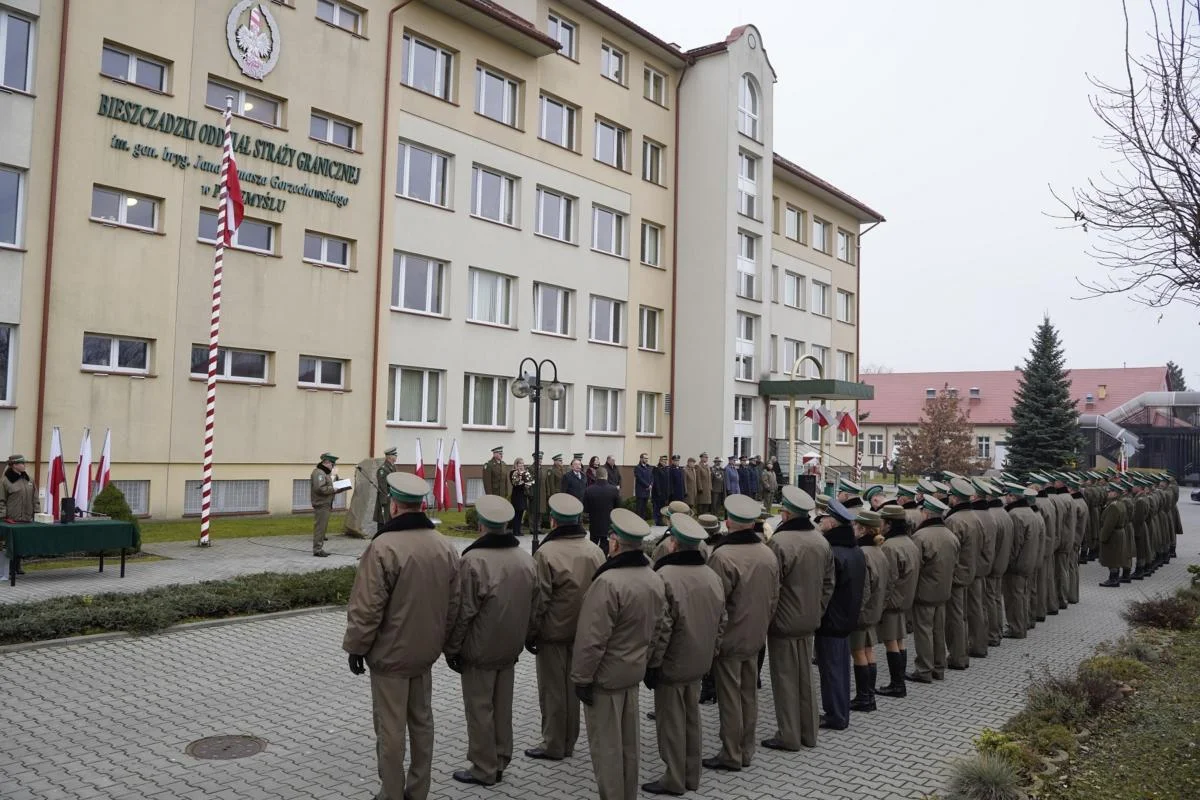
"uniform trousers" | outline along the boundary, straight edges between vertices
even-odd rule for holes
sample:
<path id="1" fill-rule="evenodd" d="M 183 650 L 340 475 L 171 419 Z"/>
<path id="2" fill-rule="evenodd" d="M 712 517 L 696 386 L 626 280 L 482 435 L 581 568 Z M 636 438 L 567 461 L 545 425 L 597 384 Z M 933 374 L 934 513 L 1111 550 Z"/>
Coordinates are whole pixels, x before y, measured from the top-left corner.
<path id="1" fill-rule="evenodd" d="M 475 778 L 487 784 L 495 783 L 511 760 L 513 744 L 512 713 L 514 682 L 514 668 L 510 666 L 497 670 L 464 665 L 462 671 L 462 691 L 467 722 L 468 744 L 468 758 L 471 763 L 470 771 Z"/>
<path id="2" fill-rule="evenodd" d="M 947 603 L 927 604 L 915 603 L 912 609 L 914 642 L 916 653 L 914 675 L 923 678 L 943 678 L 946 667 L 946 641 Z"/>
<path id="3" fill-rule="evenodd" d="M 1029 611 L 1026 617 L 1027 629 L 1032 629 L 1036 626 L 1036 622 L 1045 619 L 1045 611 L 1042 590 L 1041 567 L 1040 561 L 1035 566 L 1027 581 L 1029 599 L 1028 606 Z"/>
<path id="4" fill-rule="evenodd" d="M 539 642 L 536 664 L 540 708 L 542 717 L 542 748 L 551 758 L 564 758 L 572 755 L 580 730 L 580 707 L 570 675 L 573 645 L 569 643 Z"/>
<path id="5" fill-rule="evenodd" d="M 969 588 L 967 599 L 968 651 L 970 656 L 986 657 L 988 648 L 989 636 L 989 630 L 988 605 L 986 597 L 986 584 L 989 576 L 977 575 Z"/>
<path id="6" fill-rule="evenodd" d="M 636 497 L 636 512 L 641 519 L 646 520 L 650 519 L 649 512 L 649 497 Z"/>
<path id="7" fill-rule="evenodd" d="M 1009 635 L 1014 638 L 1025 638 L 1028 626 L 1028 576 L 1009 573 L 1003 576 L 1003 595 L 1005 614 Z"/>
<path id="8" fill-rule="evenodd" d="M 697 516 L 705 514 L 711 513 L 712 503 L 710 502 L 703 503 L 697 503 L 696 510 Z"/>
<path id="9" fill-rule="evenodd" d="M 819 721 L 819 712 L 814 689 L 811 668 L 813 653 L 813 636 L 796 638 L 769 637 L 768 642 L 771 681 L 777 725 L 776 737 L 789 749 L 798 750 L 801 746 L 816 747 Z"/>
<path id="10" fill-rule="evenodd" d="M 1044 559 L 1041 572 L 1042 586 L 1041 598 L 1043 606 L 1043 615 L 1052 615 L 1058 612 L 1058 599 L 1056 583 L 1056 568 L 1055 555 L 1052 550 Z"/>
<path id="11" fill-rule="evenodd" d="M 1070 583 L 1070 561 L 1074 559 L 1069 549 L 1067 552 L 1056 552 L 1054 557 L 1055 565 L 1055 585 L 1056 593 L 1054 597 L 1057 601 L 1059 610 L 1064 609 L 1068 606 L 1068 591 Z"/>
<path id="12" fill-rule="evenodd" d="M 655 713 L 659 754 L 666 767 L 665 775 L 658 781 L 669 791 L 681 793 L 687 790 L 695 790 L 699 788 L 702 754 L 702 735 L 699 705 L 699 680 L 683 684 L 671 684 L 659 683 L 654 691 Z"/>
<path id="13" fill-rule="evenodd" d="M 953 585 L 950 599 L 946 605 L 945 637 L 949 653 L 948 665 L 952 667 L 964 667 L 969 666 L 967 622 L 967 597 L 970 585 Z"/>
<path id="14" fill-rule="evenodd" d="M 1003 636 L 1004 619 L 1003 604 L 1003 575 L 991 575 L 986 578 L 985 589 L 985 600 L 988 612 L 989 634 L 989 645 L 999 644 Z"/>
<path id="15" fill-rule="evenodd" d="M 591 757 L 600 800 L 638 800 L 638 769 L 640 753 L 638 684 L 625 689 L 612 691 L 596 687 L 592 705 L 585 708 L 585 717 Z"/>
<path id="16" fill-rule="evenodd" d="M 326 538 L 327 527 L 332 513 L 332 505 L 313 506 L 314 517 L 313 538 L 313 553 L 321 552 Z"/>
<path id="17" fill-rule="evenodd" d="M 714 662 L 713 667 L 719 714 L 719 735 L 722 745 L 718 758 L 728 766 L 739 769 L 750 765 L 756 746 L 757 702 L 757 655 L 746 658 L 718 657 Z"/>
<path id="18" fill-rule="evenodd" d="M 823 636 L 817 635 L 814 642 L 814 647 L 821 684 L 822 704 L 827 723 L 834 728 L 844 728 L 849 724 L 850 684 L 850 649 L 848 637 Z"/>
<path id="19" fill-rule="evenodd" d="M 377 742 L 377 767 L 382 786 L 378 800 L 426 800 L 430 789 L 434 734 L 431 700 L 432 675 L 428 670 L 419 676 L 407 678 L 371 671 L 370 676 L 373 705 L 373 719 Z M 412 737 L 412 758 L 406 774 L 404 763 L 406 748 L 406 733 Z"/>
<path id="20" fill-rule="evenodd" d="M 1080 581 L 1079 566 L 1079 560 L 1082 543 L 1081 538 L 1083 534 L 1078 534 L 1076 543 L 1068 555 L 1068 573 L 1067 600 L 1068 604 L 1075 604 L 1079 602 L 1079 585 Z"/>

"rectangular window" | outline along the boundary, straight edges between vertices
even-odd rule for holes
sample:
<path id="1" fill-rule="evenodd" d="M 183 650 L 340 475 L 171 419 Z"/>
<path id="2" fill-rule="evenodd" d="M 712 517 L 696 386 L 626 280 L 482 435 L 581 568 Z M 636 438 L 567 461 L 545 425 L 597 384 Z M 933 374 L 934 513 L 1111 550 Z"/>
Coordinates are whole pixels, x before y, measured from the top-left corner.
<path id="1" fill-rule="evenodd" d="M 159 92 L 166 92 L 168 66 L 161 61 L 137 54 L 113 44 L 106 43 L 102 48 L 101 63 L 101 73 L 117 80 L 137 85 Z"/>
<path id="2" fill-rule="evenodd" d="M 810 355 L 814 357 L 820 364 L 825 377 L 828 378 L 830 373 L 829 350 L 827 347 L 813 344 L 810 349 Z M 809 369 L 809 378 L 818 378 L 816 367 L 811 361 L 808 361 Z"/>
<path id="3" fill-rule="evenodd" d="M 757 219 L 759 212 L 757 200 L 757 181 L 759 170 L 759 159 L 742 151 L 739 155 L 738 202 L 738 210 L 740 214 Z"/>
<path id="4" fill-rule="evenodd" d="M 149 516 L 149 500 L 150 480 L 113 480 L 112 483 L 121 491 L 135 516 Z M 309 483 L 308 479 L 302 479 L 305 484 Z M 343 493 L 340 497 L 346 497 Z"/>
<path id="5" fill-rule="evenodd" d="M 300 478 L 292 480 L 292 507 L 293 513 L 312 512 L 311 497 L 311 480 L 307 478 Z M 343 492 L 334 495 L 332 507 L 335 511 L 343 511 L 347 509 L 348 493 Z"/>
<path id="6" fill-rule="evenodd" d="M 534 331 L 569 337 L 571 330 L 572 290 L 547 284 L 534 283 Z"/>
<path id="7" fill-rule="evenodd" d="M 338 119 L 326 114 L 313 111 L 310 115 L 310 138 L 329 143 L 351 150 L 356 150 L 358 138 L 358 125 L 349 121 Z"/>
<path id="8" fill-rule="evenodd" d="M 480 427 L 503 428 L 507 426 L 508 378 L 477 375 L 464 375 L 463 414 L 463 424 Z"/>
<path id="9" fill-rule="evenodd" d="M 661 267 L 661 247 L 663 236 L 663 228 L 649 221 L 642 221 L 641 250 L 641 263 L 656 267 Z"/>
<path id="10" fill-rule="evenodd" d="M 440 371 L 391 365 L 389 374 L 388 422 L 415 425 L 437 425 L 441 423 L 441 399 L 444 373 Z"/>
<path id="11" fill-rule="evenodd" d="M 987 459 L 991 459 L 991 440 L 990 436 L 976 436 L 977 452 L 977 458 Z"/>
<path id="12" fill-rule="evenodd" d="M 158 214 L 158 201 L 147 197 L 117 190 L 93 186 L 90 219 L 114 225 L 152 231 L 157 230 Z"/>
<path id="13" fill-rule="evenodd" d="M 566 242 L 574 242 L 575 209 L 575 199 L 559 192 L 539 187 L 537 191 L 537 211 L 535 223 L 535 229 L 538 234 Z"/>
<path id="14" fill-rule="evenodd" d="M 327 359 L 303 355 L 299 357 L 298 382 L 301 386 L 340 389 L 344 388 L 344 379 L 346 362 L 338 359 Z"/>
<path id="15" fill-rule="evenodd" d="M 664 184 L 663 174 L 664 167 L 663 162 L 664 146 L 648 139 L 644 139 L 642 156 L 643 162 L 642 179 L 660 185 Z"/>
<path id="16" fill-rule="evenodd" d="M 641 306 L 639 310 L 639 349 L 655 351 L 660 351 L 660 326 L 661 310 L 645 306 Z"/>
<path id="17" fill-rule="evenodd" d="M 0 324 L 0 406 L 13 403 L 14 370 L 16 342 L 16 326 Z"/>
<path id="18" fill-rule="evenodd" d="M 655 393 L 643 392 L 637 392 L 637 414 L 636 433 L 640 435 L 657 435 L 658 410 L 660 395 Z"/>
<path id="19" fill-rule="evenodd" d="M 454 56 L 450 52 L 416 37 L 406 32 L 403 37 L 402 64 L 402 83 L 410 87 L 447 101 L 452 101 L 452 82 Z"/>
<path id="20" fill-rule="evenodd" d="M 97 334 L 83 334 L 82 367 L 86 370 L 93 371 L 144 374 L 148 373 L 150 344 L 149 340 L 110 336 Z"/>
<path id="21" fill-rule="evenodd" d="M 469 297 L 467 319 L 472 321 L 508 327 L 512 326 L 512 294 L 514 279 L 504 275 L 476 268 L 470 268 L 468 282 Z"/>
<path id="22" fill-rule="evenodd" d="M 361 34 L 363 11 L 336 0 L 317 0 L 317 18 L 355 34 Z"/>
<path id="23" fill-rule="evenodd" d="M 738 232 L 738 248 L 737 265 L 738 275 L 737 294 L 742 297 L 750 299 L 757 299 L 757 257 L 759 241 L 759 237 L 743 232 Z"/>
<path id="24" fill-rule="evenodd" d="M 604 41 L 601 48 L 601 70 L 603 76 L 623 86 L 625 82 L 625 67 L 626 53 Z"/>
<path id="25" fill-rule="evenodd" d="M 212 512 L 218 514 L 237 514 L 264 513 L 268 511 L 268 494 L 269 482 L 265 480 L 213 480 L 212 484 L 211 507 Z M 199 480 L 186 480 L 185 484 L 184 515 L 199 515 L 201 511 L 203 482 Z"/>
<path id="26" fill-rule="evenodd" d="M 393 283 L 391 305 L 393 309 L 436 315 L 443 315 L 444 278 L 446 266 L 444 262 L 412 254 L 396 252 L 393 258 Z"/>
<path id="27" fill-rule="evenodd" d="M 571 390 L 569 386 L 564 386 L 565 394 L 558 400 L 551 400 L 547 394 L 543 393 L 540 400 L 541 412 L 541 432 L 568 432 L 568 412 L 570 405 Z M 534 404 L 530 401 L 528 427 L 531 433 L 534 429 Z"/>
<path id="28" fill-rule="evenodd" d="M 616 389 L 595 387 L 588 387 L 587 406 L 587 418 L 586 431 L 590 433 L 617 433 L 619 429 L 620 390 Z"/>
<path id="29" fill-rule="evenodd" d="M 550 37 L 558 41 L 561 46 L 559 53 L 573 60 L 577 58 L 576 46 L 577 30 L 575 23 L 568 21 L 552 12 L 548 17 L 548 26 L 547 31 Z"/>
<path id="30" fill-rule="evenodd" d="M 853 263 L 852 242 L 852 235 L 845 231 L 839 229 L 837 232 L 837 238 L 836 242 L 837 248 L 837 258 L 848 263 Z"/>
<path id="31" fill-rule="evenodd" d="M 849 381 L 855 380 L 854 365 L 854 358 L 852 353 L 838 350 L 837 369 L 836 376 L 838 380 Z"/>
<path id="32" fill-rule="evenodd" d="M 785 207 L 784 222 L 784 227 L 785 237 L 798 242 L 803 242 L 803 236 L 805 216 L 805 212 L 790 206 Z"/>
<path id="33" fill-rule="evenodd" d="M 627 144 L 628 130 L 609 122 L 597 119 L 595 125 L 595 159 L 621 170 L 627 169 Z"/>
<path id="34" fill-rule="evenodd" d="M 476 112 L 508 126 L 516 127 L 518 120 L 519 85 L 517 81 L 496 71 L 477 65 L 476 72 Z"/>
<path id="35" fill-rule="evenodd" d="M 260 351 L 228 349 L 223 347 L 218 349 L 217 364 L 217 378 L 222 381 L 264 383 L 268 380 L 268 353 Z M 208 357 L 209 349 L 207 345 L 192 345 L 190 373 L 195 377 L 205 377 L 208 373 Z"/>
<path id="36" fill-rule="evenodd" d="M 843 322 L 854 323 L 854 294 L 841 290 L 837 290 L 837 319 Z"/>
<path id="37" fill-rule="evenodd" d="M 849 444 L 849 435 L 847 431 L 841 429 L 837 429 L 835 437 L 835 442 L 838 444 L 845 445 Z"/>
<path id="38" fill-rule="evenodd" d="M 824 316 L 829 316 L 828 302 L 829 298 L 829 286 L 820 282 L 814 280 L 812 283 L 811 303 L 809 309 L 812 313 Z"/>
<path id="39" fill-rule="evenodd" d="M 867 434 L 867 455 L 870 457 L 882 457 L 884 453 L 884 436 L 881 434 Z"/>
<path id="40" fill-rule="evenodd" d="M 267 254 L 274 254 L 274 246 L 276 239 L 276 224 L 244 218 L 232 238 L 232 244 L 234 248 Z M 205 242 L 215 242 L 217 237 L 218 219 L 218 211 L 201 209 L 200 214 L 198 238 Z"/>
<path id="41" fill-rule="evenodd" d="M 399 145 L 397 193 L 403 196 L 444 207 L 448 206 L 447 191 L 447 176 L 449 160 L 448 156 L 420 146 L 401 141 Z"/>
<path id="42" fill-rule="evenodd" d="M 830 233 L 830 224 L 815 217 L 813 219 L 813 230 L 812 247 L 820 252 L 828 254 L 830 245 L 829 239 Z"/>
<path id="43" fill-rule="evenodd" d="M 802 307 L 802 301 L 804 294 L 803 284 L 804 278 L 794 273 L 786 272 L 784 276 L 783 299 L 784 304 L 790 307 L 798 309 Z"/>
<path id="44" fill-rule="evenodd" d="M 540 98 L 540 127 L 539 134 L 540 138 L 567 149 L 576 150 L 576 130 L 577 108 L 562 101 L 543 95 Z"/>
<path id="45" fill-rule="evenodd" d="M 756 350 L 756 330 L 758 318 L 738 311 L 736 319 L 735 360 L 735 378 L 741 380 L 755 380 L 754 361 Z"/>
<path id="46" fill-rule="evenodd" d="M 783 346 L 783 368 L 790 374 L 794 367 L 797 360 L 804 355 L 805 345 L 803 341 L 794 340 L 785 338 Z"/>
<path id="47" fill-rule="evenodd" d="M 772 334 L 769 340 L 769 365 L 771 373 L 778 373 L 779 369 L 778 354 L 778 335 Z"/>
<path id="48" fill-rule="evenodd" d="M 33 21 L 0 8 L 0 86 L 23 92 L 30 92 L 32 85 L 31 79 L 33 68 Z"/>
<path id="49" fill-rule="evenodd" d="M 613 210 L 599 206 L 593 206 L 593 239 L 592 246 L 595 250 L 619 256 L 625 256 L 625 215 Z"/>
<path id="50" fill-rule="evenodd" d="M 227 95 L 233 97 L 233 114 L 269 125 L 277 127 L 281 125 L 283 101 L 251 90 L 209 79 L 206 90 L 205 106 L 222 111 L 225 111 Z"/>
<path id="51" fill-rule="evenodd" d="M 22 227 L 24 177 L 22 172 L 11 168 L 0 166 L 0 244 L 19 246 L 18 235 Z M 0 14 L 0 19 L 5 18 Z"/>
<path id="52" fill-rule="evenodd" d="M 305 231 L 304 240 L 304 260 L 313 263 L 345 269 L 349 269 L 351 262 L 351 241 L 310 231 Z"/>
<path id="53" fill-rule="evenodd" d="M 735 396 L 734 415 L 734 421 L 738 422 L 753 423 L 753 418 L 754 402 L 755 398 L 747 396 Z"/>
<path id="54" fill-rule="evenodd" d="M 516 180 L 509 176 L 475 165 L 472 171 L 472 215 L 507 225 L 513 226 Z"/>
<path id="55" fill-rule="evenodd" d="M 667 90 L 666 75 L 649 66 L 644 66 L 644 97 L 652 102 L 663 106 L 667 106 Z"/>
<path id="56" fill-rule="evenodd" d="M 623 340 L 623 329 L 624 303 L 620 301 L 593 295 L 591 299 L 591 317 L 589 335 L 590 341 L 612 344 L 621 344 Z"/>

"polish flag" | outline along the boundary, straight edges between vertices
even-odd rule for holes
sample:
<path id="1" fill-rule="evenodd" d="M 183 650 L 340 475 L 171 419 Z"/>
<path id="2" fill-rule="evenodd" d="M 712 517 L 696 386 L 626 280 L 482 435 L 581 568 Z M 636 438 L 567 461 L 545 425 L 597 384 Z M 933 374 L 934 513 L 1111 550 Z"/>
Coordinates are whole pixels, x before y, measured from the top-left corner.
<path id="1" fill-rule="evenodd" d="M 849 436 L 854 437 L 859 434 L 859 428 L 855 418 L 851 412 L 839 412 L 838 418 L 837 430 L 847 432 Z"/>
<path id="2" fill-rule="evenodd" d="M 98 467 L 95 476 L 97 492 L 102 491 L 111 481 L 111 450 L 110 445 L 111 433 L 111 429 L 106 429 L 106 434 Z"/>
<path id="3" fill-rule="evenodd" d="M 451 452 L 447 470 L 449 479 L 452 480 L 455 486 L 456 503 L 459 511 L 463 509 L 464 504 L 463 489 L 463 485 L 459 461 L 457 441 L 456 438 L 452 444 Z M 449 507 L 449 496 L 447 491 L 446 500 L 446 506 Z"/>
<path id="4" fill-rule="evenodd" d="M 225 130 L 222 162 L 220 174 L 225 201 L 224 214 L 224 246 L 231 246 L 233 236 L 243 219 L 244 213 L 244 202 L 237 170 L 237 166 L 232 144 L 232 111 L 227 108 L 224 115 Z"/>
<path id="5" fill-rule="evenodd" d="M 414 474 L 422 479 L 426 478 L 422 454 L 421 440 L 418 437 L 415 442 L 415 465 Z M 424 499 L 422 502 L 422 511 L 428 506 Z"/>
<path id="6" fill-rule="evenodd" d="M 90 497 L 92 462 L 92 452 L 90 438 L 90 429 L 85 428 L 72 492 L 76 507 L 81 512 L 86 512 L 90 506 Z"/>
<path id="7" fill-rule="evenodd" d="M 809 408 L 803 416 L 817 423 L 820 427 L 826 427 L 833 424 L 834 418 L 832 412 L 826 407 L 822 405 Z"/>
<path id="8" fill-rule="evenodd" d="M 433 492 L 434 496 L 435 508 L 440 511 L 446 508 L 446 497 L 445 474 L 443 458 L 443 439 L 439 438 L 438 440 Z"/>
<path id="9" fill-rule="evenodd" d="M 60 428 L 56 426 L 52 431 L 47 483 L 45 488 L 44 513 L 52 515 L 55 521 L 60 520 L 62 487 L 65 483 L 65 468 L 62 449 Z"/>

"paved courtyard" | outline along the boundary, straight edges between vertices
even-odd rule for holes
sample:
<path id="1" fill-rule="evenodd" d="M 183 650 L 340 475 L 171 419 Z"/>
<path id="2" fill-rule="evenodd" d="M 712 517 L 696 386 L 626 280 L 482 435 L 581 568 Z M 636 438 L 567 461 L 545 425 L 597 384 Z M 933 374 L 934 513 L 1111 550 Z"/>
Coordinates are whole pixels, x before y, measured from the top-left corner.
<path id="1" fill-rule="evenodd" d="M 325 612 L 279 619 L 244 622 L 141 638 L 90 642 L 0 655 L 6 702 L 0 705 L 0 794 L 5 800 L 115 798 L 132 799 L 371 798 L 377 787 L 367 678 L 351 676 L 340 648 L 344 614 Z M 1117 614 L 1127 599 L 1184 584 L 1188 563 L 1200 563 L 1200 505 L 1182 502 L 1185 532 L 1178 559 L 1149 580 L 1114 591 L 1097 588 L 1102 570 L 1093 563 L 1083 569 L 1082 603 L 1042 624 L 1024 641 L 1007 640 L 985 660 L 974 659 L 969 672 L 950 672 L 945 683 L 911 687 L 908 700 L 881 699 L 878 713 L 854 716 L 849 731 L 822 734 L 818 748 L 794 754 L 759 750 L 752 767 L 736 774 L 706 772 L 695 798 L 730 800 L 738 798 L 915 798 L 939 787 L 948 761 L 970 750 L 970 737 L 984 726 L 997 726 L 1019 707 L 1030 670 L 1067 668 L 1125 629 Z M 465 728 L 458 678 L 440 662 L 436 667 L 434 697 L 437 732 L 433 797 L 445 800 L 465 798 L 590 798 L 596 794 L 584 742 L 573 759 L 556 764 L 529 760 L 518 752 L 536 743 L 539 724 L 532 658 L 525 656 L 517 666 L 515 734 L 518 754 L 500 785 L 489 789 L 460 786 L 449 775 L 466 764 Z M 189 741 L 218 734 L 249 734 L 267 740 L 265 752 L 239 761 L 199 761 L 183 753 Z M 653 722 L 643 721 L 641 774 L 646 781 L 659 774 Z M 759 739 L 774 732 L 769 687 L 760 693 Z M 717 708 L 704 706 L 705 754 L 716 752 Z M 643 711 L 651 708 L 650 692 L 642 691 Z"/>

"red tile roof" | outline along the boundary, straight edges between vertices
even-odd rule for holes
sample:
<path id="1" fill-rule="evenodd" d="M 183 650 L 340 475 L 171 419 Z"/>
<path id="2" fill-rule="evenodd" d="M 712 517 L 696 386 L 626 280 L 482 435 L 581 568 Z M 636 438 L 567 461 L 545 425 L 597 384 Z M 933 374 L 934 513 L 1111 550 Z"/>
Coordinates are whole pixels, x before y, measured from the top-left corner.
<path id="1" fill-rule="evenodd" d="M 491 0 L 459 0 L 463 5 L 473 8 L 520 33 L 521 33 L 555 51 L 561 48 L 561 44 L 555 39 L 539 30 L 532 22 Z"/>
<path id="2" fill-rule="evenodd" d="M 597 0 L 579 0 L 599 12 L 610 17 L 619 24 L 627 28 L 659 48 L 666 54 L 686 64 L 687 56 L 677 45 L 667 42 L 613 9 Z"/>
<path id="3" fill-rule="evenodd" d="M 959 396 L 967 406 L 972 423 L 982 425 L 1012 425 L 1011 409 L 1021 373 L 1016 370 L 1003 371 L 981 371 L 863 374 L 859 379 L 874 387 L 874 399 L 859 403 L 860 418 L 869 412 L 870 416 L 860 422 L 865 425 L 917 424 L 924 406 L 927 389 L 957 388 Z M 1071 370 L 1072 397 L 1078 401 L 1077 409 L 1082 413 L 1104 414 L 1145 392 L 1166 390 L 1166 367 L 1128 368 Z M 970 396 L 972 387 L 980 389 L 978 399 Z M 1087 393 L 1093 394 L 1093 404 L 1086 404 Z"/>
<path id="4" fill-rule="evenodd" d="M 774 157 L 775 166 L 825 191 L 866 215 L 866 221 L 873 221 L 879 223 L 887 221 L 881 214 L 842 190 L 775 152 Z"/>

